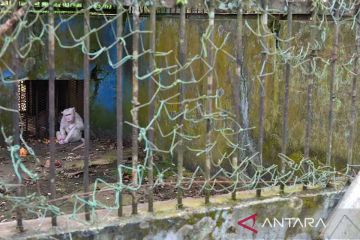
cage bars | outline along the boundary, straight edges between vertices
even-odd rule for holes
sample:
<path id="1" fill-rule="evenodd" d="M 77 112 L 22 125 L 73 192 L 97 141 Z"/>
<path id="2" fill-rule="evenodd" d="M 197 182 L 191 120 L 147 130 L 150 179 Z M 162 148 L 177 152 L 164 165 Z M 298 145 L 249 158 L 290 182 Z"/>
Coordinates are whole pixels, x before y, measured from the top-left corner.
<path id="1" fill-rule="evenodd" d="M 55 180 L 56 176 L 55 163 L 55 153 L 56 155 L 55 148 L 55 38 L 54 19 L 53 6 L 54 0 L 49 0 L 49 10 L 48 19 L 49 23 L 48 50 L 48 69 L 49 75 L 48 94 L 49 108 L 49 138 L 50 144 L 49 142 L 50 158 L 50 173 L 49 177 L 50 177 L 49 181 L 50 185 L 50 198 L 51 200 L 55 199 L 56 195 L 56 188 Z M 56 226 L 57 224 L 56 216 L 53 212 L 52 217 L 52 226 Z"/>
<path id="2" fill-rule="evenodd" d="M 116 70 L 116 77 L 117 81 L 116 90 L 117 92 L 116 97 L 116 101 L 117 135 L 117 166 L 118 180 L 121 184 L 122 180 L 122 174 L 119 169 L 120 166 L 123 162 L 123 80 L 122 76 L 123 72 L 123 68 L 120 64 Z M 116 46 L 117 56 L 119 62 L 123 57 L 123 50 L 122 41 L 118 40 L 122 37 L 123 31 L 123 8 L 119 0 L 117 3 L 117 14 L 120 15 L 117 19 L 117 32 L 116 30 L 117 38 L 117 42 Z M 122 189 L 119 189 L 118 204 L 119 204 L 118 209 L 118 215 L 120 218 L 123 214 L 122 201 Z"/>
<path id="3" fill-rule="evenodd" d="M 334 9 L 335 13 L 335 19 L 334 23 L 335 27 L 334 37 L 333 48 L 331 59 L 331 69 L 329 87 L 329 102 L 328 125 L 327 145 L 326 160 L 326 166 L 330 166 L 331 162 L 332 154 L 333 134 L 334 130 L 334 102 L 336 98 L 334 90 L 334 86 L 336 78 L 337 58 L 338 57 L 339 39 L 340 24 L 339 20 L 340 6 L 338 2 L 336 0 Z"/>
<path id="4" fill-rule="evenodd" d="M 282 141 L 281 152 L 286 155 L 287 154 L 288 134 L 288 122 L 289 100 L 289 92 L 291 73 L 291 66 L 289 61 L 291 61 L 289 59 L 285 59 L 285 69 L 284 73 L 285 79 L 285 85 L 284 94 L 285 92 L 284 100 L 283 121 Z M 286 47 L 288 51 L 291 47 L 291 41 L 290 41 L 292 34 L 292 4 L 293 3 L 289 2 L 288 3 L 287 10 L 288 8 L 287 17 L 287 42 Z M 285 170 L 285 165 L 283 161 L 282 163 L 282 168 L 281 170 L 283 174 Z"/>
<path id="5" fill-rule="evenodd" d="M 132 14 L 133 20 L 133 34 L 132 39 L 133 49 L 132 53 L 133 57 L 132 68 L 132 107 L 133 105 L 132 114 L 132 121 L 134 125 L 132 128 L 132 183 L 134 187 L 138 185 L 137 170 L 138 160 L 138 131 L 137 126 L 139 126 L 138 118 L 138 114 L 139 98 L 138 100 L 139 92 L 139 84 L 137 79 L 139 67 L 138 59 L 139 55 L 139 33 L 140 27 L 139 23 L 140 9 L 138 0 L 133 1 L 133 10 Z M 136 192 L 132 190 L 132 214 L 137 214 L 137 199 Z"/>
<path id="6" fill-rule="evenodd" d="M 186 44 L 186 7 L 184 3 L 180 7 L 180 29 L 179 38 L 180 44 L 179 57 L 180 67 L 184 67 L 186 60 L 186 53 L 187 49 Z M 177 180 L 177 208 L 183 208 L 183 192 L 181 184 L 183 177 L 183 165 L 184 151 L 183 140 L 181 138 L 178 146 L 177 157 L 177 169 L 178 173 Z M 183 97 L 185 93 L 185 88 L 182 83 L 180 86 L 180 91 L 179 100 L 180 104 L 179 108 L 179 112 L 182 113 L 184 109 L 183 102 Z M 184 118 L 182 114 L 179 118 L 180 135 L 182 135 L 183 129 L 183 122 Z M 181 69 L 179 78 L 183 81 L 186 81 L 185 69 Z"/>
<path id="7" fill-rule="evenodd" d="M 151 33 L 150 38 L 150 49 L 152 53 L 150 57 L 149 64 L 149 72 L 153 71 L 155 68 L 155 61 L 156 27 L 156 6 L 154 2 L 150 9 L 150 29 Z M 154 209 L 153 203 L 154 201 L 154 192 L 153 187 L 154 183 L 153 170 L 153 162 L 154 158 L 153 151 L 151 150 L 148 162 L 148 179 L 149 187 L 148 192 L 149 190 L 148 197 L 148 211 L 153 213 Z M 149 112 L 148 117 L 149 123 L 154 116 L 155 107 L 154 102 L 151 102 L 149 106 Z M 148 94 L 150 100 L 154 93 L 154 83 L 150 76 L 149 83 Z M 155 134 L 153 129 L 149 129 L 149 139 L 150 143 L 154 143 L 155 138 L 154 134 Z"/>
<path id="8" fill-rule="evenodd" d="M 89 95 L 90 87 L 90 73 L 89 56 L 84 51 L 84 58 L 83 62 L 84 72 L 84 134 L 85 138 L 84 159 L 84 175 L 83 179 L 84 183 L 84 191 L 85 195 L 84 198 L 87 202 L 89 199 L 88 190 L 89 192 L 89 172 L 90 150 L 90 123 L 89 119 L 90 115 L 89 113 L 90 109 L 89 103 L 90 99 L 89 100 L 90 94 Z M 83 1 L 84 7 L 85 8 L 84 15 L 84 37 L 85 35 L 84 43 L 85 51 L 90 51 L 90 15 L 87 1 Z M 85 220 L 90 221 L 90 208 L 89 204 L 85 204 Z"/>
<path id="9" fill-rule="evenodd" d="M 214 78 L 213 74 L 214 62 L 213 55 L 214 53 L 212 45 L 214 41 L 214 34 L 215 12 L 215 4 L 214 0 L 209 0 L 209 14 L 208 12 L 209 19 L 209 23 L 208 28 L 210 31 L 208 42 L 208 56 L 207 60 L 210 67 L 211 68 L 208 74 L 207 83 L 207 96 L 212 97 L 214 90 Z M 209 180 L 210 182 L 211 164 L 211 160 L 212 156 L 210 146 L 212 143 L 212 123 L 210 117 L 211 116 L 207 116 L 206 125 L 206 148 L 209 148 L 206 150 L 205 163 L 205 179 L 206 183 L 205 190 L 205 204 L 210 204 L 210 187 Z M 207 100 L 207 110 L 205 114 L 210 115 L 213 109 L 213 105 L 212 98 Z"/>
<path id="10" fill-rule="evenodd" d="M 242 79 L 243 59 L 243 11 L 241 2 L 239 2 L 237 13 L 237 17 L 236 46 L 236 78 L 233 85 L 233 94 L 235 98 L 235 107 L 236 119 L 239 125 L 241 122 L 241 106 L 240 97 L 241 99 L 240 93 L 241 89 L 240 88 L 240 82 L 244 80 Z M 234 172 L 234 180 L 236 180 L 237 176 L 236 172 L 238 167 L 238 163 L 241 162 L 241 153 L 243 146 L 241 139 L 241 129 L 239 129 L 239 133 L 235 136 L 237 145 L 238 145 L 238 150 L 235 157 L 233 157 L 232 167 Z M 237 186 L 235 185 L 230 197 L 234 200 L 236 200 L 236 190 Z"/>
<path id="11" fill-rule="evenodd" d="M 351 94 L 351 110 L 350 125 L 349 140 L 348 157 L 348 161 L 347 163 L 351 165 L 353 164 L 353 154 L 354 142 L 356 134 L 356 122 L 357 118 L 356 113 L 357 89 L 357 82 L 358 76 L 360 72 L 358 68 L 359 67 L 358 60 L 359 62 L 360 42 L 360 13 L 358 8 L 356 25 L 355 26 L 356 30 L 355 41 L 356 46 L 355 51 L 355 56 L 353 62 L 353 74 Z"/>

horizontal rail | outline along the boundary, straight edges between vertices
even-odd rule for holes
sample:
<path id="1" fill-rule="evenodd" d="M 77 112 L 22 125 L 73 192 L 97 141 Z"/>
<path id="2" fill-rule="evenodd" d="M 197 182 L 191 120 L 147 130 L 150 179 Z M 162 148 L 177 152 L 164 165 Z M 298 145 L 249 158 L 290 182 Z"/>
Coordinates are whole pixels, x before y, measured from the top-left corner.
<path id="1" fill-rule="evenodd" d="M 269 1 L 267 10 L 268 14 L 286 18 L 288 6 L 287 2 L 291 2 L 292 6 L 292 13 L 295 19 L 303 19 L 304 16 L 306 20 L 311 17 L 313 10 L 313 0 L 294 0 L 290 1 L 278 0 L 274 1 Z M 54 1 L 54 13 L 71 13 L 83 9 L 83 5 L 82 2 L 71 0 Z M 112 14 L 116 14 L 117 6 L 110 1 L 106 0 L 94 1 L 96 0 L 90 0 L 89 5 L 93 14 L 99 13 Z M 180 14 L 180 6 L 176 4 L 176 0 L 156 0 L 155 5 L 157 9 L 157 14 Z M 262 9 L 259 1 L 249 0 L 245 0 L 242 4 L 242 8 L 244 17 L 249 16 L 257 16 L 262 14 Z M 186 14 L 193 14 L 208 15 L 208 9 L 203 0 L 190 0 L 186 6 Z M 233 3 L 225 3 L 217 1 L 215 5 L 215 13 L 218 15 L 232 15 L 236 16 L 237 12 L 237 6 Z M 347 0 L 348 8 L 343 10 L 342 15 L 344 17 L 349 17 L 354 16 L 359 6 L 359 3 L 353 4 Z M 49 1 L 34 1 L 33 7 L 36 11 L 46 13 L 49 6 Z M 12 5 L 11 1 L 2 1 L 0 4 L 0 12 L 6 11 Z M 150 14 L 150 10 L 151 6 L 147 6 L 143 4 L 140 7 L 140 14 Z M 122 6 L 131 8 L 132 2 L 131 0 L 122 0 Z M 331 10 L 324 10 L 321 14 L 331 16 Z M 29 1 L 22 0 L 24 1 L 19 1 L 19 6 L 25 6 Z M 323 3 L 326 8 L 331 9 L 331 3 L 329 2 Z"/>

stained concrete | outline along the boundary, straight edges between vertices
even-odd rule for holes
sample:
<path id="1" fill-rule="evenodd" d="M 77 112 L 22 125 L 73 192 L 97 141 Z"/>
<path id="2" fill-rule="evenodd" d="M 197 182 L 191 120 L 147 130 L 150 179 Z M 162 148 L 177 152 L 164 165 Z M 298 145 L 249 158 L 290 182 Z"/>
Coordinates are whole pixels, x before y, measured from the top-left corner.
<path id="1" fill-rule="evenodd" d="M 127 239 L 247 239 L 314 239 L 318 237 L 323 226 L 311 227 L 302 228 L 299 224 L 290 227 L 286 224 L 282 227 L 276 226 L 274 227 L 264 223 L 267 217 L 269 220 L 287 218 L 298 218 L 303 222 L 305 218 L 314 218 L 316 222 L 321 218 L 325 220 L 336 204 L 341 195 L 339 191 L 294 192 L 291 188 L 284 196 L 274 195 L 277 191 L 273 188 L 266 191 L 261 199 L 254 198 L 256 192 L 239 192 L 237 196 L 240 200 L 232 201 L 229 195 L 222 195 L 214 196 L 210 205 L 205 206 L 202 199 L 188 198 L 184 200 L 185 210 L 175 210 L 176 200 L 155 202 L 155 214 L 147 213 L 147 204 L 139 205 L 139 214 L 135 216 L 130 215 L 130 206 L 124 209 L 125 216 L 121 218 L 116 217 L 116 210 L 109 211 L 101 210 L 94 212 L 96 217 L 94 222 L 86 223 L 82 215 L 75 216 L 67 215 L 58 217 L 58 227 L 54 228 L 50 226 L 50 218 L 26 221 L 24 225 L 27 232 L 20 234 L 16 232 L 16 222 L 0 224 L 1 239 Z M 237 221 L 257 213 L 255 225 L 250 220 L 243 223 L 257 230 L 256 234 L 238 225 Z"/>

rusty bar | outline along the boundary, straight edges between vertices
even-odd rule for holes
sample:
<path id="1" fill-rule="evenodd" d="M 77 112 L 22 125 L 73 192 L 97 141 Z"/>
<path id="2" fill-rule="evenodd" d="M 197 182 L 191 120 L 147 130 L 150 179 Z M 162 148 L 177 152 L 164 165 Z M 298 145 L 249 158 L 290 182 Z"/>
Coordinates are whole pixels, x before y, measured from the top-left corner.
<path id="1" fill-rule="evenodd" d="M 311 137 L 312 122 L 313 100 L 313 94 L 314 80 L 315 76 L 313 67 L 315 54 L 315 50 L 312 50 L 309 57 L 308 69 L 309 73 L 308 83 L 307 90 L 307 111 L 306 116 L 307 114 L 306 121 L 305 131 L 304 150 L 304 158 L 307 159 L 309 158 L 310 147 Z"/>
<path id="2" fill-rule="evenodd" d="M 179 61 L 182 68 L 186 64 L 186 53 L 187 49 L 186 42 L 186 5 L 183 3 L 180 7 L 180 31 L 179 36 L 180 40 Z M 177 193 L 177 208 L 183 208 L 183 190 L 181 185 L 183 178 L 183 162 L 184 152 L 183 139 L 181 139 L 178 146 L 177 159 L 178 182 Z M 180 90 L 179 103 L 180 101 L 179 111 L 181 114 L 184 110 L 183 102 L 185 91 L 184 84 L 180 84 Z M 180 72 L 180 80 L 185 81 L 186 75 L 183 68 Z M 179 126 L 182 126 L 180 134 L 182 133 L 183 121 L 183 115 L 181 115 L 179 119 Z"/>
<path id="3" fill-rule="evenodd" d="M 214 40 L 214 32 L 215 10 L 215 4 L 214 0 L 209 0 L 209 28 L 211 32 L 209 37 L 208 50 L 208 62 L 211 68 L 209 75 L 207 79 L 207 96 L 210 97 L 213 95 L 214 82 L 213 77 L 214 60 L 213 57 L 213 49 L 212 44 Z M 205 204 L 210 203 L 210 184 L 207 182 L 210 181 L 211 163 L 212 153 L 211 155 L 211 150 L 207 150 L 206 154 L 205 167 L 205 178 L 206 182 L 205 193 Z M 211 115 L 213 106 L 212 102 L 212 98 L 207 99 L 207 110 L 208 118 L 206 124 L 206 149 L 212 144 L 212 126 L 211 120 L 209 116 Z"/>
<path id="4" fill-rule="evenodd" d="M 236 63 L 237 63 L 236 70 L 236 81 L 233 85 L 233 93 L 235 100 L 235 106 L 236 120 L 240 125 L 241 121 L 241 106 L 240 97 L 241 99 L 240 92 L 240 83 L 242 80 L 243 54 L 243 9 L 240 1 L 239 4 L 237 14 L 237 22 L 236 43 L 237 41 L 236 50 L 237 54 Z M 241 132 L 236 136 L 236 141 L 239 148 L 237 156 L 233 158 L 233 164 L 232 162 L 234 172 L 236 171 L 239 161 L 241 161 L 241 148 L 243 147 L 241 143 Z M 234 190 L 231 194 L 231 199 L 236 200 L 236 186 L 234 186 Z M 234 174 L 234 180 L 235 182 L 238 176 Z"/>
<path id="5" fill-rule="evenodd" d="M 20 136 L 19 138 L 20 130 L 19 123 L 20 121 L 19 116 L 20 118 L 20 113 L 18 112 L 12 114 L 12 123 L 13 131 L 14 145 L 19 145 L 20 147 Z M 17 80 L 18 76 L 19 56 L 16 51 L 17 47 L 18 49 L 18 43 L 16 39 L 13 44 L 13 52 L 14 50 L 13 59 L 14 77 L 13 75 L 14 80 Z M 13 94 L 14 100 L 12 104 L 12 108 L 17 111 L 19 111 L 19 104 L 18 106 L 19 98 L 19 85 L 18 81 L 17 81 L 13 83 Z M 16 213 L 17 229 L 21 232 L 25 231 L 24 230 L 22 212 L 21 208 L 17 207 L 16 209 Z M 22 183 L 21 179 L 18 179 L 18 181 L 19 187 L 17 188 L 16 195 L 20 197 L 24 194 L 23 193 Z"/>
<path id="6" fill-rule="evenodd" d="M 309 74 L 307 88 L 307 99 L 306 122 L 305 129 L 304 150 L 304 158 L 307 159 L 309 158 L 310 150 L 311 139 L 312 121 L 313 121 L 312 117 L 313 111 L 313 92 L 315 76 L 315 68 L 314 70 L 315 62 L 316 50 L 312 48 L 311 52 L 308 57 L 309 59 L 308 66 L 308 70 Z M 313 27 L 315 27 L 317 23 L 317 19 L 316 12 L 314 12 L 312 18 L 312 23 Z M 315 33 L 310 32 L 311 35 L 310 44 L 313 45 L 315 44 Z"/>
<path id="7" fill-rule="evenodd" d="M 360 70 L 359 72 L 358 66 L 360 47 L 360 18 L 359 13 L 360 15 L 359 9 L 358 12 L 356 24 L 356 35 L 355 39 L 356 45 L 355 56 L 353 64 L 353 70 L 354 74 L 352 83 L 351 98 L 351 113 L 350 126 L 349 141 L 348 160 L 347 164 L 351 164 L 350 165 L 354 164 L 353 161 L 353 147 L 356 134 L 355 135 L 356 129 L 356 117 L 357 119 L 356 112 L 357 89 L 357 80 Z"/>
<path id="8" fill-rule="evenodd" d="M 261 60 L 261 69 L 260 76 L 259 93 L 260 97 L 259 118 L 259 144 L 258 142 L 259 149 L 259 153 L 260 165 L 262 165 L 263 161 L 263 153 L 264 131 L 264 115 L 265 115 L 264 111 L 265 89 L 265 75 L 267 58 L 266 47 L 266 38 L 264 34 L 263 32 L 260 40 L 262 45 Z M 263 10 L 263 12 L 261 22 L 262 26 L 260 27 L 264 32 L 264 28 L 268 27 L 267 26 L 267 17 L 268 19 L 267 10 L 267 2 L 266 0 L 262 0 L 261 2 L 261 6 Z"/>
<path id="9" fill-rule="evenodd" d="M 137 108 L 139 104 L 138 96 L 139 92 L 139 86 L 137 77 L 138 75 L 138 69 L 139 65 L 138 62 L 139 40 L 139 32 L 140 28 L 139 23 L 139 16 L 140 14 L 139 9 L 139 5 L 138 0 L 135 0 L 133 6 L 133 30 L 134 32 L 132 36 L 133 51 L 132 52 L 133 56 L 132 75 L 132 103 L 133 107 L 132 112 L 132 120 L 134 125 L 137 126 L 139 125 L 138 118 L 138 110 Z M 137 179 L 138 152 L 138 131 L 137 127 L 132 127 L 132 182 L 134 186 L 138 186 Z M 132 194 L 132 214 L 137 214 L 138 211 L 137 206 L 137 198 L 135 190 Z"/>
<path id="10" fill-rule="evenodd" d="M 285 64 L 285 69 L 284 73 L 285 79 L 285 95 L 284 100 L 283 121 L 282 138 L 281 153 L 286 155 L 287 153 L 288 135 L 288 121 L 289 99 L 289 92 L 290 82 L 291 66 L 289 62 L 290 59 L 285 59 L 286 63 Z M 288 40 L 291 38 L 292 34 L 292 6 L 291 2 L 288 2 L 287 11 L 287 42 L 286 46 L 288 50 L 291 46 L 291 42 Z M 281 194 L 285 193 L 284 192 L 285 185 L 281 182 L 279 185 L 280 193 Z M 285 163 L 282 159 L 281 166 L 281 173 L 284 174 L 285 172 Z"/>
<path id="11" fill-rule="evenodd" d="M 48 86 L 49 116 L 49 137 L 50 145 L 49 143 L 50 159 L 50 172 L 49 176 L 50 192 L 50 200 L 55 199 L 56 195 L 56 185 L 55 180 L 56 176 L 55 161 L 55 77 L 56 79 L 55 72 L 55 38 L 54 19 L 53 6 L 54 0 L 49 0 L 49 13 L 48 17 L 49 25 L 48 48 L 48 66 L 49 82 Z M 57 222 L 56 215 L 52 213 L 52 226 L 56 226 Z"/>
<path id="12" fill-rule="evenodd" d="M 117 118 L 117 167 L 119 168 L 123 161 L 123 85 L 122 80 L 123 68 L 120 64 L 116 70 L 117 84 L 117 102 L 116 106 Z M 123 11 L 123 7 L 120 1 L 118 1 L 117 8 L 117 38 L 118 42 L 116 46 L 117 48 L 117 59 L 118 63 L 123 57 L 122 53 L 123 49 L 122 42 L 118 40 L 122 37 L 123 29 L 123 17 L 122 13 Z M 122 189 L 120 189 L 119 198 L 118 216 L 120 217 L 123 215 L 122 196 Z M 118 180 L 120 184 L 122 181 L 122 176 L 118 168 Z"/>
<path id="13" fill-rule="evenodd" d="M 256 197 L 259 198 L 261 197 L 261 189 L 259 188 L 257 189 L 256 190 Z"/>
<path id="14" fill-rule="evenodd" d="M 150 48 L 153 54 L 151 56 L 149 67 L 150 71 L 153 71 L 155 67 L 155 58 L 154 54 L 155 54 L 156 32 L 156 6 L 154 3 L 151 7 L 150 12 L 150 29 L 151 33 L 150 38 Z M 154 199 L 154 195 L 153 188 L 154 183 L 153 174 L 153 153 L 151 149 L 151 153 L 149 157 L 148 168 L 148 180 L 149 186 L 148 207 L 148 211 L 153 213 L 154 209 L 153 203 Z M 149 99 L 154 95 L 154 83 L 151 77 L 149 79 L 149 87 L 148 91 Z M 153 119 L 154 115 L 155 107 L 154 102 L 151 102 L 149 108 L 149 117 L 148 115 L 149 122 Z M 154 133 L 153 129 L 149 129 L 149 141 L 154 144 Z"/>
<path id="15" fill-rule="evenodd" d="M 84 52 L 84 61 L 83 65 L 84 69 L 83 68 L 84 74 L 84 134 L 85 138 L 84 159 L 84 176 L 83 180 L 84 184 L 84 191 L 86 194 L 89 190 L 89 165 L 90 157 L 89 153 L 90 149 L 90 136 L 89 105 L 89 97 L 90 77 L 90 73 L 88 53 Z M 90 51 L 90 39 L 89 35 L 90 29 L 90 17 L 87 1 L 84 0 L 83 4 L 85 4 L 84 8 L 86 9 L 84 13 L 84 37 L 85 35 L 84 43 L 85 51 Z M 90 222 L 90 210 L 89 204 L 85 204 L 85 219 Z M 89 201 L 89 194 L 84 195 L 85 201 Z"/>
<path id="16" fill-rule="evenodd" d="M 283 123 L 283 130 L 281 152 L 286 155 L 287 154 L 288 134 L 288 121 L 289 99 L 289 90 L 290 82 L 291 66 L 289 62 L 289 59 L 285 59 L 286 62 L 284 76 L 285 74 L 285 95 L 284 102 Z M 288 29 L 287 36 L 287 48 L 288 50 L 291 46 L 291 42 L 288 40 L 291 38 L 292 34 L 292 6 L 291 2 L 288 3 L 287 22 L 287 31 Z M 285 166 L 283 161 L 282 163 L 282 172 L 283 174 L 285 170 Z"/>
<path id="17" fill-rule="evenodd" d="M 327 139 L 328 145 L 327 144 L 326 162 L 326 166 L 330 166 L 331 162 L 332 154 L 333 134 L 334 122 L 333 104 L 335 100 L 334 86 L 336 77 L 336 72 L 337 62 L 339 43 L 339 37 L 340 25 L 339 21 L 334 21 L 335 27 L 334 40 L 333 45 L 333 49 L 331 61 L 331 73 L 329 87 L 329 104 L 328 125 L 328 134 Z M 340 11 L 338 2 L 336 0 L 335 9 L 336 13 L 335 14 L 335 19 L 339 20 L 339 13 Z"/>

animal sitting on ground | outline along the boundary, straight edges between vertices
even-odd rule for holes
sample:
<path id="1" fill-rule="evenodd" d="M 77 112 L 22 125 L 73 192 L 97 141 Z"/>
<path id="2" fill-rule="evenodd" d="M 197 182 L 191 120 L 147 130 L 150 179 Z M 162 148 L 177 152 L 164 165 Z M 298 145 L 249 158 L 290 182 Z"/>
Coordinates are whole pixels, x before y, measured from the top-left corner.
<path id="1" fill-rule="evenodd" d="M 56 137 L 58 141 L 59 144 L 64 144 L 76 142 L 81 140 L 83 143 L 71 150 L 73 151 L 84 146 L 84 140 L 82 137 L 82 132 L 84 129 L 84 125 L 83 120 L 79 114 L 76 111 L 74 107 L 70 108 L 68 108 L 62 111 L 62 117 L 60 125 L 60 131 L 56 132 Z"/>

